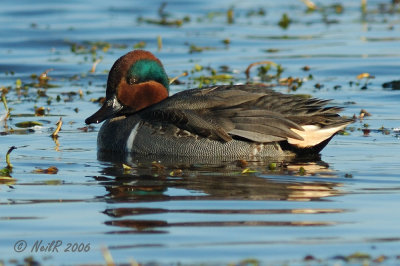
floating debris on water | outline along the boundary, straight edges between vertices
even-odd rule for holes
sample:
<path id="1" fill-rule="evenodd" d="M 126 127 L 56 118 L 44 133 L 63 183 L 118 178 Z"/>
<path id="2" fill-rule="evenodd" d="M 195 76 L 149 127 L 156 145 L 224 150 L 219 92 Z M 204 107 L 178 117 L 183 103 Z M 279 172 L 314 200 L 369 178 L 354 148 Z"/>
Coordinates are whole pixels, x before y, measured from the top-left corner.
<path id="1" fill-rule="evenodd" d="M 45 114 L 45 109 L 46 111 L 45 107 L 39 107 L 35 109 L 35 116 L 44 116 Z"/>
<path id="2" fill-rule="evenodd" d="M 45 169 L 41 169 L 41 168 L 36 169 L 33 171 L 34 173 L 47 174 L 57 174 L 58 172 L 58 168 L 55 166 L 51 166 Z"/>

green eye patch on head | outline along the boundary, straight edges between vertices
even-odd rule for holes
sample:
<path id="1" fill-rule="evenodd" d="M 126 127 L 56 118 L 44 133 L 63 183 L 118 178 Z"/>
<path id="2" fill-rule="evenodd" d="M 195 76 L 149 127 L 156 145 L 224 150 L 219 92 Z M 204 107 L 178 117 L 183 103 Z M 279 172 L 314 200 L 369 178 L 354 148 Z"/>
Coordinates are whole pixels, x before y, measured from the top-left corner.
<path id="1" fill-rule="evenodd" d="M 126 79 L 129 84 L 136 84 L 152 80 L 157 82 L 161 84 L 169 91 L 169 80 L 162 66 L 157 62 L 153 60 L 142 59 L 133 64 L 128 71 Z"/>

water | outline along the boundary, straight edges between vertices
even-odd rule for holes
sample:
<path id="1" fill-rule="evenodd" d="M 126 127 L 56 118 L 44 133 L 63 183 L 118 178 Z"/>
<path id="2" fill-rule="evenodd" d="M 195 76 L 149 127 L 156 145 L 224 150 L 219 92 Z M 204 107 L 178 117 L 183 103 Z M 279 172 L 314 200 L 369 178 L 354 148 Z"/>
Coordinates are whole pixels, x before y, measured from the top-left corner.
<path id="1" fill-rule="evenodd" d="M 60 264 L 105 263 L 102 248 L 107 248 L 116 263 L 127 263 L 133 259 L 142 263 L 237 263 L 245 259 L 253 259 L 268 264 L 302 264 L 308 255 L 328 263 L 345 263 L 342 258 L 359 252 L 373 260 L 384 254 L 386 264 L 398 264 L 400 232 L 398 207 L 400 184 L 399 136 L 396 128 L 400 127 L 399 110 L 400 91 L 382 88 L 382 83 L 398 79 L 400 31 L 398 11 L 389 12 L 389 1 L 368 1 L 368 14 L 362 17 L 359 1 L 343 1 L 344 11 L 338 14 L 331 6 L 335 1 L 324 1 L 325 11 L 306 13 L 302 1 L 192 1 L 188 3 L 168 0 L 165 9 L 169 20 L 191 18 L 180 27 L 161 26 L 137 20 L 157 19 L 161 2 L 119 1 L 71 1 L 64 3 L 49 1 L 3 1 L 0 13 L 0 87 L 12 87 L 6 96 L 11 112 L 11 120 L 1 124 L 0 148 L 2 168 L 6 152 L 12 144 L 18 147 L 11 155 L 13 181 L 4 181 L 0 187 L 0 257 L 6 263 L 13 259 L 20 261 L 29 256 L 44 264 Z M 228 66 L 235 83 L 246 82 L 244 71 L 250 63 L 262 60 L 271 60 L 282 65 L 285 70 L 281 76 L 306 78 L 312 74 L 296 92 L 334 100 L 333 104 L 345 106 L 344 115 L 351 116 L 365 109 L 373 115 L 352 125 L 347 135 L 337 135 L 321 153 L 321 162 L 292 164 L 270 172 L 267 162 L 251 163 L 248 167 L 255 172 L 246 173 L 233 162 L 215 162 L 205 165 L 199 163 L 163 160 L 160 166 L 148 159 L 128 158 L 122 160 L 97 158 L 96 139 L 99 125 L 86 129 L 83 120 L 99 108 L 98 104 L 90 101 L 104 95 L 107 72 L 115 60 L 141 41 L 160 58 L 171 78 L 189 70 L 190 76 L 179 79 L 186 84 L 172 86 L 172 93 L 183 90 L 195 83 L 192 78 L 210 74 L 206 71 L 191 73 L 196 64 L 219 70 L 221 66 Z M 50 68 L 48 83 L 58 87 L 45 89 L 32 87 L 16 90 L 16 80 L 21 79 L 23 85 L 39 82 L 30 75 L 39 75 Z M 94 58 L 102 58 L 94 73 L 89 72 L 92 66 L 91 45 L 87 41 L 111 43 L 112 47 L 103 52 L 100 46 Z M 64 120 L 58 143 L 50 137 L 60 116 Z M 16 127 L 17 123 L 31 120 L 43 123 L 30 130 Z M 363 91 L 364 81 L 357 81 L 357 75 L 365 72 L 375 76 Z M 284 30 L 276 24 L 285 12 L 293 22 Z M 27 248 L 18 254 L 14 249 L 18 240 L 26 240 Z M 189 53 L 191 45 L 213 48 L 199 53 Z M 234 11 L 234 24 L 227 24 L 226 12 L 232 6 Z M 36 107 L 45 107 L 45 117 L 33 116 Z M 39 245 L 48 246 L 54 240 L 55 250 L 40 251 Z M 53 174 L 39 172 L 55 165 L 59 172 Z M 366 137 L 361 130 L 367 123 L 371 132 Z M 158 51 L 157 36 L 162 38 L 162 49 Z M 300 166 L 307 170 L 304 176 L 298 175 Z M 254 68 L 251 72 L 252 80 L 256 80 L 257 72 Z M 133 169 L 123 170 L 122 162 L 130 165 Z M 287 87 L 280 86 L 275 89 L 287 93 Z M 255 15 L 261 8 L 265 11 L 266 15 Z M 72 44 L 78 44 L 76 52 L 71 51 Z M 320 90 L 313 86 L 318 83 L 324 86 Z M 305 66 L 311 67 L 308 72 L 301 69 Z M 383 125 L 386 135 L 379 130 Z"/>

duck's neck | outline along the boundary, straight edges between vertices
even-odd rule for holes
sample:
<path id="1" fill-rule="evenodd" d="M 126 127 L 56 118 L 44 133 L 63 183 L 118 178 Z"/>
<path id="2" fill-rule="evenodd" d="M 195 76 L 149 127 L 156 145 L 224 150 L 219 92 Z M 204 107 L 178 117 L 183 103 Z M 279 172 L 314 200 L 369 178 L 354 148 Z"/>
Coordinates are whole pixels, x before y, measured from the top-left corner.
<path id="1" fill-rule="evenodd" d="M 118 89 L 118 99 L 124 104 L 132 108 L 137 111 L 157 103 L 163 100 L 168 97 L 168 90 L 161 84 L 157 82 L 153 81 L 149 81 L 131 86 Z"/>

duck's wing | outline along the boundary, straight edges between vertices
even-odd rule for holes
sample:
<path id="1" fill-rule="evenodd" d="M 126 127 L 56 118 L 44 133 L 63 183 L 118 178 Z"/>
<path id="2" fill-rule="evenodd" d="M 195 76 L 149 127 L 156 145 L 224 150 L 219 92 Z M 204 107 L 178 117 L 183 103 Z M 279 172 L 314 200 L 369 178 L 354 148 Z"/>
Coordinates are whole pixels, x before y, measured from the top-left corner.
<path id="1" fill-rule="evenodd" d="M 340 117 L 337 113 L 341 109 L 336 107 L 324 107 L 328 102 L 316 99 L 304 99 L 290 95 L 278 93 L 260 86 L 238 85 L 231 86 L 218 86 L 200 89 L 194 89 L 181 92 L 174 95 L 161 102 L 141 111 L 141 115 L 144 119 L 160 121 L 173 124 L 180 128 L 204 137 L 225 141 L 229 141 L 236 137 L 244 138 L 253 141 L 263 143 L 292 139 L 302 141 L 303 137 L 299 133 L 305 129 L 301 126 L 310 123 L 314 119 L 321 120 L 314 122 L 328 125 Z"/>

